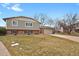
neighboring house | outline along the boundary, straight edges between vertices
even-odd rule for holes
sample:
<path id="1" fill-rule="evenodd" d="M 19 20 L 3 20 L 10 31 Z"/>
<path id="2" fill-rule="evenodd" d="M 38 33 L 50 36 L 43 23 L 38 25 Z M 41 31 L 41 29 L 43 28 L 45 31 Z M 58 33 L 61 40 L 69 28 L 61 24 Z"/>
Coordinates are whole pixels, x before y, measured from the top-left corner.
<path id="1" fill-rule="evenodd" d="M 61 27 L 57 30 L 60 32 L 64 32 L 64 31 L 63 27 Z"/>
<path id="2" fill-rule="evenodd" d="M 3 20 L 6 22 L 6 30 L 7 30 L 7 34 L 40 34 L 41 33 L 41 30 L 42 28 L 40 27 L 41 23 L 34 19 L 29 17 L 25 17 L 26 16 L 10 17 L 10 18 L 3 18 Z M 52 31 L 51 30 L 53 29 L 51 28 L 51 30 L 48 30 L 49 32 L 46 31 L 44 31 L 44 33 L 46 33 L 47 34 L 48 33 L 49 34 L 50 31 L 52 33 Z M 44 27 L 43 30 L 44 30 Z M 45 29 L 45 30 L 47 30 Z M 47 28 L 48 29 L 48 28 Z M 42 32 L 43 33 L 43 32 Z M 46 32 L 47 32 L 47 33 Z"/>
<path id="3" fill-rule="evenodd" d="M 76 23 L 69 26 L 73 26 L 72 32 L 79 32 L 79 22 Z M 59 27 L 58 31 L 60 32 L 64 32 L 64 31 L 63 27 Z M 66 30 L 66 29 L 65 28 L 65 30 Z"/>
<path id="4" fill-rule="evenodd" d="M 79 22 L 78 22 L 74 24 L 75 30 L 77 32 L 79 32 Z"/>

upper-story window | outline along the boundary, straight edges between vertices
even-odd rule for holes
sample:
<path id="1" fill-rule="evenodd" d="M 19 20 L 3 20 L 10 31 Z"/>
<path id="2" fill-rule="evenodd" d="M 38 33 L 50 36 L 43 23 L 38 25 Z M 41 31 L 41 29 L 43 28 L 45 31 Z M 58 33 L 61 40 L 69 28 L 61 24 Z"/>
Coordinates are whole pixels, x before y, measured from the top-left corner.
<path id="1" fill-rule="evenodd" d="M 30 22 L 26 22 L 26 24 L 24 25 L 28 26 L 32 26 L 32 23 Z"/>
<path id="2" fill-rule="evenodd" d="M 18 21 L 14 20 L 12 22 L 13 27 L 14 26 L 18 26 Z"/>

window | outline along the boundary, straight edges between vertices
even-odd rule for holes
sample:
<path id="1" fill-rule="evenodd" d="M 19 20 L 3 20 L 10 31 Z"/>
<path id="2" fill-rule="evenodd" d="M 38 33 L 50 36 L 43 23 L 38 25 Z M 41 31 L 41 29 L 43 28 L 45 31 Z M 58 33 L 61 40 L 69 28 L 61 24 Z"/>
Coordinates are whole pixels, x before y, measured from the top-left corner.
<path id="1" fill-rule="evenodd" d="M 18 24 L 18 21 L 14 21 L 16 20 L 12 21 L 12 25 L 15 26 L 19 25 Z"/>
<path id="2" fill-rule="evenodd" d="M 32 26 L 32 23 L 28 22 L 30 23 L 26 23 L 26 26 Z"/>

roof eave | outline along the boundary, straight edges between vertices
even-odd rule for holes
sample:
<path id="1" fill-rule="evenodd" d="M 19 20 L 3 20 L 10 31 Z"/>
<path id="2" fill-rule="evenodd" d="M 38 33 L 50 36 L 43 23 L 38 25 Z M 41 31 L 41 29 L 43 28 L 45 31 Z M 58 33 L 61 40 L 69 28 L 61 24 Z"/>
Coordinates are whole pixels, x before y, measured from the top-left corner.
<path id="1" fill-rule="evenodd" d="M 4 21 L 7 21 L 5 20 L 7 19 L 3 18 Z"/>

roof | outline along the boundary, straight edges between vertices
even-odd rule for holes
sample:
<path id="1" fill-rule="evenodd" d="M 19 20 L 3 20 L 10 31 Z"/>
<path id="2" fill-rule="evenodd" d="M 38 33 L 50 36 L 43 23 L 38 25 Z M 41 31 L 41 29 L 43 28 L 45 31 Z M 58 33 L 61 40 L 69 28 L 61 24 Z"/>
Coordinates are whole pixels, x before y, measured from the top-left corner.
<path id="1" fill-rule="evenodd" d="M 35 19 L 31 18 L 32 17 L 20 16 L 15 16 L 17 17 L 13 17 L 3 18 L 4 22 L 5 21 L 9 19 L 18 18 L 26 18 L 31 19 L 40 23 L 40 22 Z"/>
<path id="2" fill-rule="evenodd" d="M 55 29 L 53 27 L 47 26 L 42 26 L 39 28 L 50 29 Z"/>

